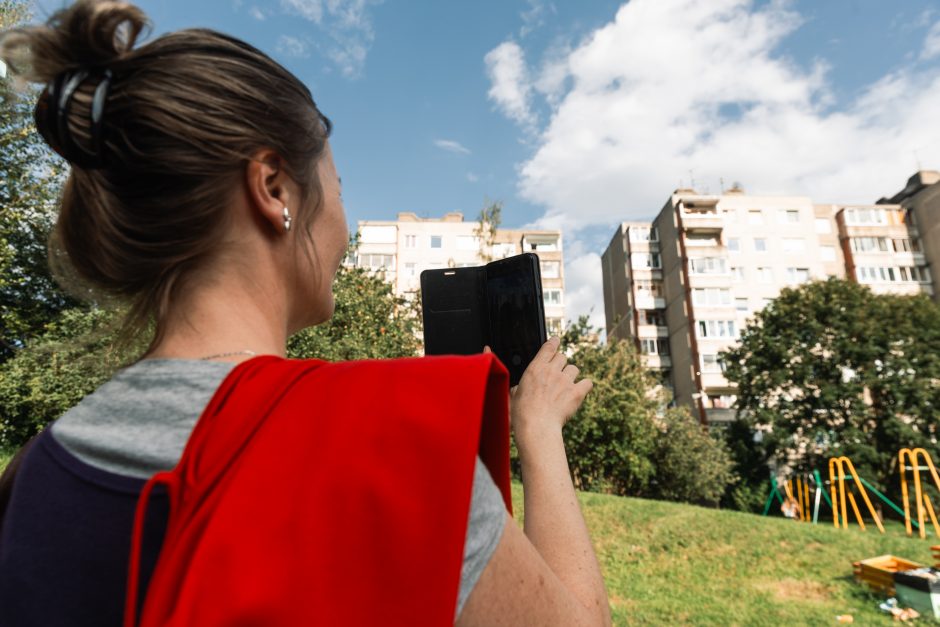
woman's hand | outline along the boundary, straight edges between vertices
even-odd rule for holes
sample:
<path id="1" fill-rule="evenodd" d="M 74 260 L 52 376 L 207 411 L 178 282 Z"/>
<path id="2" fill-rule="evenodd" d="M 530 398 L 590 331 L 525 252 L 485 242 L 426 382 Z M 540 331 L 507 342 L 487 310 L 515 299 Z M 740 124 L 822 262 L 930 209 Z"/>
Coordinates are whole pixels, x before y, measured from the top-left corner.
<path id="1" fill-rule="evenodd" d="M 511 422 L 520 451 L 547 436 L 559 436 L 564 425 L 578 409 L 593 385 L 589 379 L 576 380 L 580 371 L 575 365 L 567 363 L 567 357 L 559 350 L 560 340 L 553 336 L 541 348 L 526 369 L 518 385 L 513 390 L 511 396 Z"/>

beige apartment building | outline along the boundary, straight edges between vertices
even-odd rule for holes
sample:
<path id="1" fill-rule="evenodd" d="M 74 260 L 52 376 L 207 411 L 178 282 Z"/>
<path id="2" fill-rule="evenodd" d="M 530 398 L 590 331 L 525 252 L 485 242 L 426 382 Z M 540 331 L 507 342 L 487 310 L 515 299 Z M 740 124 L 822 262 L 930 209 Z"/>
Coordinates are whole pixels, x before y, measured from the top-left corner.
<path id="1" fill-rule="evenodd" d="M 724 377 L 718 354 L 735 343 L 748 318 L 776 297 L 782 288 L 830 276 L 845 277 L 869 285 L 876 293 L 935 294 L 922 228 L 930 212 L 919 220 L 915 208 L 940 202 L 940 175 L 930 185 L 917 188 L 906 207 L 901 200 L 872 205 L 816 205 L 807 197 L 751 196 L 736 188 L 719 195 L 700 194 L 690 189 L 675 190 L 652 223 L 632 222 L 621 224 L 601 258 L 607 337 L 634 340 L 646 364 L 672 389 L 676 401 L 692 408 L 704 423 L 726 423 L 734 418 L 735 387 Z M 940 227 L 935 232 L 940 253 Z"/>
<path id="2" fill-rule="evenodd" d="M 876 203 L 880 206 L 887 205 L 898 205 L 906 210 L 906 220 L 919 237 L 922 256 L 927 265 L 940 261 L 940 172 L 929 170 L 921 170 L 909 178 L 905 187 L 891 198 L 882 198 Z M 932 295 L 935 301 L 940 300 L 940 289 L 933 282 L 940 277 L 935 276 L 938 271 L 936 266 L 927 278 L 932 279 Z"/>
<path id="3" fill-rule="evenodd" d="M 352 264 L 380 273 L 393 285 L 395 294 L 412 299 L 420 287 L 420 275 L 423 270 L 437 268 L 474 266 L 526 252 L 533 252 L 539 256 L 547 327 L 550 334 L 560 333 L 563 329 L 564 313 L 564 273 L 562 235 L 560 230 L 497 229 L 491 243 L 480 237 L 480 224 L 475 221 L 465 221 L 462 213 L 450 211 L 441 218 L 422 218 L 411 212 L 401 212 L 394 221 L 362 220 L 358 222 L 359 244 Z"/>

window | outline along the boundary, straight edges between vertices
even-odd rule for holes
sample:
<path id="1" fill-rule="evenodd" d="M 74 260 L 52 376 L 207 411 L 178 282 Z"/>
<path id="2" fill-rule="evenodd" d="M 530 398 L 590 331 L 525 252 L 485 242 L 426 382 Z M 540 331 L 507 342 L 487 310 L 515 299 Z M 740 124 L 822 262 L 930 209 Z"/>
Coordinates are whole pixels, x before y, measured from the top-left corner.
<path id="1" fill-rule="evenodd" d="M 850 208 L 845 210 L 846 223 L 856 225 L 879 224 L 886 224 L 885 212 L 879 208 L 870 207 L 868 208 Z"/>
<path id="2" fill-rule="evenodd" d="M 790 223 L 790 224 L 799 222 L 799 210 L 795 209 L 781 209 L 778 214 L 778 218 L 779 222 L 783 224 Z"/>
<path id="3" fill-rule="evenodd" d="M 701 358 L 702 366 L 702 372 L 709 373 L 719 373 L 724 371 L 723 365 L 717 354 L 702 354 Z"/>
<path id="4" fill-rule="evenodd" d="M 405 277 L 410 278 L 416 276 L 416 263 L 412 262 L 408 262 L 404 264 L 404 273 Z"/>
<path id="5" fill-rule="evenodd" d="M 658 309 L 647 309 L 641 311 L 640 319 L 642 324 L 657 326 L 665 326 L 665 321 L 664 310 Z"/>
<path id="6" fill-rule="evenodd" d="M 560 336 L 562 332 L 562 318 L 547 318 L 546 323 L 548 334 L 551 336 Z"/>
<path id="7" fill-rule="evenodd" d="M 651 253 L 639 252 L 631 254 L 631 264 L 633 268 L 644 269 L 657 269 L 661 268 L 661 257 L 659 253 Z"/>
<path id="8" fill-rule="evenodd" d="M 417 238 L 415 234 L 408 234 L 410 235 L 405 235 L 404 239 L 404 243 L 406 248 L 415 248 L 417 244 L 416 242 Z"/>
<path id="9" fill-rule="evenodd" d="M 908 239 L 893 239 L 893 248 L 895 252 L 920 252 L 920 245 L 918 239 Z"/>
<path id="10" fill-rule="evenodd" d="M 745 312 L 749 311 L 749 306 L 747 297 L 736 297 L 735 300 L 735 304 L 736 310 Z"/>
<path id="11" fill-rule="evenodd" d="M 729 238 L 727 242 L 727 247 L 730 252 L 736 253 L 740 251 L 740 242 L 738 238 Z"/>
<path id="12" fill-rule="evenodd" d="M 733 279 L 736 282 L 742 282 L 746 280 L 745 269 L 743 266 L 735 266 L 731 267 Z"/>
<path id="13" fill-rule="evenodd" d="M 629 229 L 629 240 L 636 242 L 649 242 L 647 241 L 655 242 L 659 241 L 658 236 L 658 231 L 656 227 L 651 227 L 647 228 L 643 227 L 635 227 L 631 226 Z"/>
<path id="14" fill-rule="evenodd" d="M 748 225 L 761 225 L 764 223 L 763 212 L 760 210 L 748 210 Z"/>
<path id="15" fill-rule="evenodd" d="M 801 238 L 783 238 L 783 251 L 786 253 L 800 253 L 805 252 L 805 240 Z"/>
<path id="16" fill-rule="evenodd" d="M 553 305 L 562 305 L 562 291 L 559 289 L 547 289 L 543 291 L 543 299 L 544 305 L 548 306 Z"/>
<path id="17" fill-rule="evenodd" d="M 766 252 L 767 248 L 766 238 L 754 238 L 754 250 L 757 252 Z"/>
<path id="18" fill-rule="evenodd" d="M 438 235 L 430 235 L 430 247 L 433 249 L 438 249 L 442 248 L 442 236 Z"/>
<path id="19" fill-rule="evenodd" d="M 545 252 L 553 252 L 559 250 L 558 240 L 557 236 L 549 235 L 525 235 L 523 248 L 526 250 Z"/>
<path id="20" fill-rule="evenodd" d="M 787 276 L 787 281 L 791 284 L 798 284 L 803 283 L 809 280 L 809 270 L 806 268 L 801 268 L 789 267 L 786 272 Z"/>
<path id="21" fill-rule="evenodd" d="M 459 235 L 456 239 L 457 249 L 463 251 L 470 251 L 479 250 L 480 246 L 480 241 L 478 237 L 472 236 Z"/>
<path id="22" fill-rule="evenodd" d="M 560 261 L 540 261 L 540 270 L 542 278 L 556 279 L 560 277 Z"/>
<path id="23" fill-rule="evenodd" d="M 385 270 L 384 271 L 390 270 L 394 268 L 394 255 L 376 254 L 362 254 L 360 257 L 360 266 L 373 271 Z"/>
<path id="24" fill-rule="evenodd" d="M 836 260 L 836 252 L 835 247 L 831 246 L 821 246 L 820 249 L 821 260 L 825 262 L 832 262 Z"/>
<path id="25" fill-rule="evenodd" d="M 853 252 L 889 252 L 889 244 L 887 239 L 882 237 L 855 237 L 850 239 L 850 246 Z"/>
<path id="26" fill-rule="evenodd" d="M 692 274 L 725 274 L 727 271 L 726 260 L 721 257 L 704 257 L 702 258 L 695 258 L 690 260 L 690 269 Z"/>
<path id="27" fill-rule="evenodd" d="M 735 324 L 733 320 L 700 320 L 698 323 L 698 336 L 702 338 L 729 338 L 736 337 L 735 328 Z"/>
<path id="28" fill-rule="evenodd" d="M 831 220 L 828 218 L 815 218 L 815 232 L 818 234 L 827 234 L 831 233 Z"/>
<path id="29" fill-rule="evenodd" d="M 730 290 L 726 288 L 695 288 L 692 290 L 693 304 L 697 306 L 729 306 L 731 303 L 731 297 Z"/>
<path id="30" fill-rule="evenodd" d="M 760 283 L 768 284 L 773 282 L 773 273 L 771 268 L 767 267 L 758 267 L 757 270 L 758 279 Z"/>
<path id="31" fill-rule="evenodd" d="M 644 338 L 640 339 L 641 351 L 643 354 L 652 355 L 669 355 L 669 349 L 668 340 L 664 339 Z"/>
<path id="32" fill-rule="evenodd" d="M 635 282 L 637 294 L 637 298 L 660 298 L 663 296 L 662 289 L 662 281 L 637 280 Z"/>

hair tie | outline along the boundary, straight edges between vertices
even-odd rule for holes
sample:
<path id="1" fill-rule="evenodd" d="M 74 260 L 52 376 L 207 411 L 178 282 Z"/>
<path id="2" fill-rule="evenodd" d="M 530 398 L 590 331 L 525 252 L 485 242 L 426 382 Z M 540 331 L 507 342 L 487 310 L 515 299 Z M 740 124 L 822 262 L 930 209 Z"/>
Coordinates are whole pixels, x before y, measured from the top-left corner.
<path id="1" fill-rule="evenodd" d="M 102 168 L 105 164 L 103 123 L 105 107 L 110 90 L 112 79 L 112 72 L 108 69 L 98 71 L 80 69 L 66 71 L 57 76 L 55 80 L 48 85 L 36 108 L 36 124 L 39 131 L 53 149 L 71 164 L 86 169 Z M 89 140 L 87 148 L 79 145 L 73 137 L 69 127 L 69 114 L 74 95 L 80 86 L 92 76 L 101 78 L 93 93 L 90 110 Z"/>

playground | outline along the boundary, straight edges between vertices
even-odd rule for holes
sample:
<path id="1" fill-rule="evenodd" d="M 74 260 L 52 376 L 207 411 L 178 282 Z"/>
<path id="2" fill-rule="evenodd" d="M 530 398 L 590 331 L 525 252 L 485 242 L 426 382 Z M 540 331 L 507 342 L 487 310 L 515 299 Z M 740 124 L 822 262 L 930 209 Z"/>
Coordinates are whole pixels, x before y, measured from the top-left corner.
<path id="1" fill-rule="evenodd" d="M 892 610 L 897 617 L 916 616 L 918 611 L 926 618 L 940 619 L 940 525 L 934 503 L 930 498 L 928 485 L 940 493 L 940 475 L 929 453 L 923 448 L 908 449 L 900 449 L 897 456 L 901 498 L 900 506 L 862 477 L 848 457 L 831 457 L 828 462 L 828 480 L 824 479 L 818 470 L 782 479 L 771 476 L 769 494 L 762 514 L 767 517 L 776 501 L 785 517 L 801 523 L 820 524 L 820 510 L 824 502 L 830 511 L 833 530 L 847 530 L 853 522 L 862 533 L 875 528 L 880 535 L 888 534 L 883 518 L 886 507 L 903 519 L 903 532 L 908 537 L 926 541 L 931 535 L 935 541 L 930 559 L 923 561 L 892 554 L 861 556 L 853 562 L 853 574 L 858 583 L 887 598 L 897 597 L 897 609 Z M 916 612 L 901 613 L 905 607 L 915 608 Z M 893 526 L 889 532 L 898 533 Z"/>

